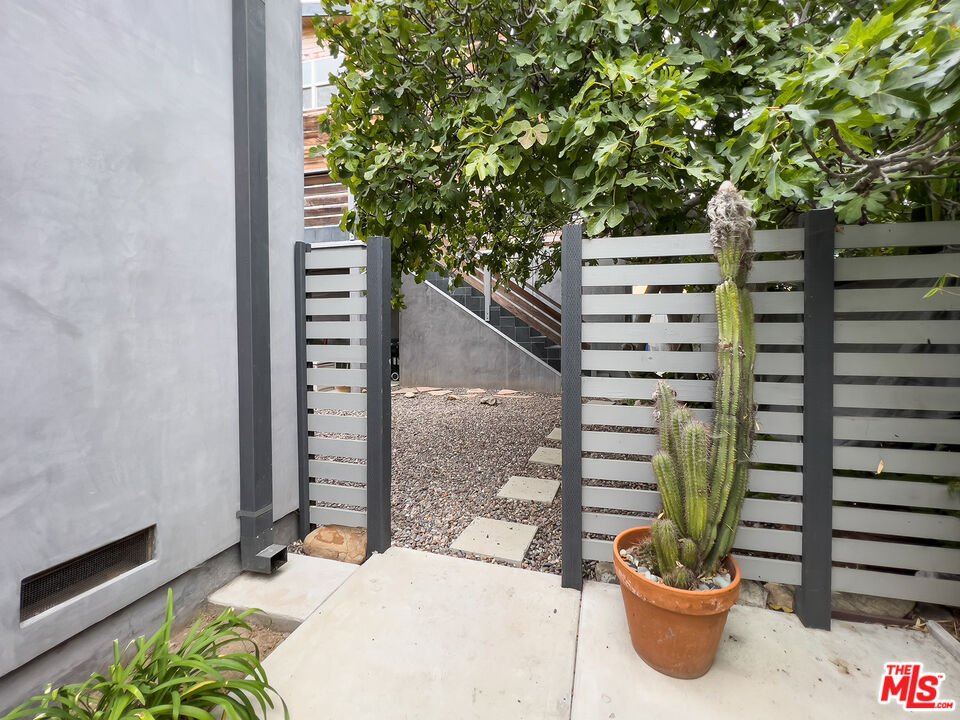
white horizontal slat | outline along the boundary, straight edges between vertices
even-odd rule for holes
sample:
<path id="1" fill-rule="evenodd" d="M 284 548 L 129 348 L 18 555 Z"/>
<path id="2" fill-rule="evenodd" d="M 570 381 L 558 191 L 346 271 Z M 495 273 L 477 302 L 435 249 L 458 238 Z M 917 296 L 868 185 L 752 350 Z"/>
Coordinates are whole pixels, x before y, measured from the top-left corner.
<path id="1" fill-rule="evenodd" d="M 587 496 L 594 502 L 605 501 L 610 505 L 605 509 L 656 514 L 661 506 L 659 502 L 659 493 L 654 491 L 619 488 L 590 487 L 590 491 Z M 743 503 L 742 520 L 748 522 L 760 522 L 791 525 L 801 525 L 802 504 L 797 502 L 748 498 Z M 616 534 L 624 529 L 636 525 L 635 518 L 608 513 L 588 513 L 584 512 L 583 532 Z M 584 507 L 605 507 L 602 505 L 589 505 L 584 501 Z M 589 526 L 586 520 L 590 517 Z"/>
<path id="2" fill-rule="evenodd" d="M 601 323 L 582 323 L 582 342 L 587 343 L 712 343 L 716 343 L 718 331 L 717 323 L 659 323 L 603 322 Z M 769 344 L 782 345 L 790 344 L 799 345 L 803 342 L 803 323 L 757 323 L 755 327 L 757 345 Z"/>
<path id="3" fill-rule="evenodd" d="M 836 408 L 874 408 L 879 409 L 953 411 L 960 407 L 960 387 L 929 387 L 897 385 L 858 385 L 836 384 L 834 388 L 834 404 Z"/>
<path id="4" fill-rule="evenodd" d="M 366 265 L 367 250 L 365 244 L 359 244 L 354 247 L 336 247 L 330 248 L 318 247 L 312 248 L 310 252 L 306 253 L 306 269 L 310 270 L 319 269 L 333 269 L 362 267 Z"/>
<path id="5" fill-rule="evenodd" d="M 625 454 L 650 456 L 660 448 L 660 439 L 658 434 L 600 431 L 581 431 L 582 452 Z M 796 465 L 802 464 L 802 444 L 795 442 L 761 441 L 755 441 L 752 461 L 760 463 Z"/>
<path id="6" fill-rule="evenodd" d="M 349 527 L 366 527 L 366 519 L 367 515 L 366 511 L 342 509 L 325 507 L 312 506 L 310 509 L 310 522 L 314 525 L 341 525 Z"/>
<path id="7" fill-rule="evenodd" d="M 326 457 L 340 457 L 358 459 L 366 459 L 366 440 L 355 440 L 328 438 L 322 438 L 310 436 L 308 440 L 308 454 Z"/>
<path id="8" fill-rule="evenodd" d="M 734 543 L 734 550 L 748 550 L 799 556 L 802 552 L 802 532 L 793 530 L 784 530 L 739 526 Z"/>
<path id="9" fill-rule="evenodd" d="M 716 353 L 711 349 L 707 351 L 658 351 L 636 350 L 583 350 L 581 356 L 581 366 L 583 370 L 629 372 L 714 373 L 717 365 Z M 801 353 L 770 353 L 762 352 L 757 355 L 755 375 L 772 374 L 802 376 L 802 365 L 803 357 Z"/>
<path id="10" fill-rule="evenodd" d="M 837 229 L 835 246 L 839 248 L 906 247 L 948 245 L 960 243 L 960 223 L 953 221 L 937 221 L 917 223 L 892 223 L 842 226 Z"/>
<path id="11" fill-rule="evenodd" d="M 365 296 L 337 298 L 306 298 L 306 316 L 339 316 L 355 314 L 361 315 L 366 314 L 367 304 Z"/>
<path id="12" fill-rule="evenodd" d="M 835 374 L 842 376 L 905 377 L 936 377 L 949 378 L 960 377 L 960 356 L 955 354 L 935 353 L 905 353 L 837 353 L 834 357 Z"/>
<path id="13" fill-rule="evenodd" d="M 367 508 L 367 488 L 363 487 L 326 484 L 311 482 L 309 488 L 310 501 L 344 505 L 350 505 L 363 508 Z"/>
<path id="14" fill-rule="evenodd" d="M 839 530 L 931 539 L 960 542 L 960 517 L 920 512 L 891 511 L 856 507 L 834 506 L 833 511 L 833 530 Z"/>
<path id="15" fill-rule="evenodd" d="M 339 386 L 362 387 L 366 385 L 367 379 L 367 369 L 326 368 L 307 368 L 307 381 L 309 385 L 320 386 Z"/>
<path id="16" fill-rule="evenodd" d="M 330 322 L 314 321 L 306 321 L 306 339 L 345 339 L 366 338 L 368 324 L 364 321 L 334 321 Z"/>
<path id="17" fill-rule="evenodd" d="M 366 411 L 367 405 L 367 395 L 363 393 L 343 393 L 330 391 L 322 392 L 308 392 L 307 403 L 309 409 L 324 410 Z"/>
<path id="18" fill-rule="evenodd" d="M 312 432 L 335 434 L 350 434 L 365 435 L 367 431 L 367 421 L 365 417 L 336 415 L 308 414 L 308 430 Z"/>
<path id="19" fill-rule="evenodd" d="M 318 293 L 360 291 L 366 290 L 366 275 L 361 273 L 345 273 L 327 274 L 307 275 L 305 281 L 305 293 Z"/>
<path id="20" fill-rule="evenodd" d="M 833 498 L 839 501 L 860 502 L 912 507 L 932 508 L 943 510 L 960 511 L 960 494 L 950 493 L 946 481 L 896 480 L 888 480 L 874 477 L 868 478 L 855 478 L 835 476 Z"/>
<path id="21" fill-rule="evenodd" d="M 582 316 L 609 315 L 689 314 L 716 315 L 715 297 L 713 293 L 684 293 L 632 294 L 627 292 L 616 294 L 590 294 L 582 296 Z M 752 294 L 755 314 L 799 314 L 803 312 L 803 293 L 799 292 L 758 292 Z"/>
<path id="22" fill-rule="evenodd" d="M 833 449 L 833 464 L 835 469 L 856 470 L 875 473 L 881 461 L 884 465 L 884 472 L 895 473 L 940 476 L 960 475 L 960 453 L 920 450 L 840 446 Z"/>
<path id="23" fill-rule="evenodd" d="M 834 339 L 837 344 L 908 344 L 915 345 L 960 344 L 960 321 L 941 320 L 905 321 L 882 320 L 878 321 L 856 321 L 849 320 L 834 322 Z M 758 324 L 758 343 L 760 328 L 765 326 Z"/>
<path id="24" fill-rule="evenodd" d="M 894 280 L 920 278 L 936 279 L 947 273 L 960 274 L 960 253 L 939 253 L 926 255 L 877 256 L 872 257 L 838 258 L 835 262 L 835 280 L 839 282 L 863 280 Z"/>
<path id="25" fill-rule="evenodd" d="M 933 577 L 925 577 L 839 567 L 834 567 L 831 572 L 833 589 L 838 591 L 853 592 L 883 597 L 890 597 L 950 605 L 956 605 L 960 592 L 960 582 Z"/>
<path id="26" fill-rule="evenodd" d="M 582 286 L 590 286 L 680 285 L 716 285 L 720 279 L 719 268 L 715 262 L 698 263 L 614 265 L 604 265 L 593 267 L 584 267 L 582 271 Z M 778 282 L 784 283 L 801 281 L 803 276 L 803 260 L 773 260 L 755 262 L 748 279 L 749 283 Z"/>
<path id="27" fill-rule="evenodd" d="M 588 404 L 582 406 L 582 422 L 583 426 L 596 425 L 605 425 L 627 427 L 652 428 L 658 427 L 655 419 L 652 405 L 641 406 L 617 405 L 596 405 Z M 768 434 L 791 435 L 802 435 L 802 413 L 776 412 L 760 411 L 756 417 L 756 422 L 759 427 L 759 431 Z M 692 414 L 704 423 L 712 424 L 713 410 L 691 409 Z"/>
<path id="28" fill-rule="evenodd" d="M 582 458 L 582 476 L 586 479 L 606 480 L 616 482 L 657 484 L 650 462 L 637 461 L 602 458 Z M 750 492 L 796 495 L 802 494 L 802 474 L 797 471 L 751 469 L 748 487 Z"/>
<path id="29" fill-rule="evenodd" d="M 621 237 L 584 238 L 583 243 L 583 259 L 593 259 L 692 256 L 701 255 L 712 255 L 714 251 L 709 233 L 690 233 L 685 234 Z M 803 229 L 755 230 L 754 244 L 756 252 L 795 251 L 803 249 Z"/>
<path id="30" fill-rule="evenodd" d="M 915 571 L 920 570 L 960 575 L 960 550 L 952 548 L 941 548 L 892 542 L 872 541 L 844 538 L 834 538 L 832 542 L 832 561 L 838 562 L 894 568 L 901 568 Z"/>
<path id="31" fill-rule="evenodd" d="M 960 419 L 937 419 L 890 417 L 837 416 L 834 419 L 834 438 L 840 440 L 868 440 L 884 442 L 906 442 L 939 443 L 960 445 Z"/>
<path id="32" fill-rule="evenodd" d="M 637 378 L 621 378 L 583 377 L 582 382 L 582 396 L 589 398 L 632 399 L 646 400 L 651 398 L 657 383 L 657 379 Z M 762 405 L 802 406 L 802 385 L 798 383 L 767 383 L 759 382 L 754 384 L 756 402 Z M 714 397 L 715 383 L 711 380 L 670 380 L 669 383 L 677 392 L 679 400 L 687 402 L 712 402 Z M 840 388 L 857 386 L 837 386 Z M 844 393 L 839 394 L 844 397 L 849 397 Z"/>
<path id="33" fill-rule="evenodd" d="M 308 472 L 311 479 L 332 480 L 362 484 L 366 484 L 366 474 L 367 466 L 364 464 L 328 461 L 310 460 Z"/>
<path id="34" fill-rule="evenodd" d="M 308 344 L 306 348 L 306 358 L 308 362 L 322 363 L 333 362 L 348 362 L 365 363 L 367 359 L 367 346 L 355 345 Z"/>
<path id="35" fill-rule="evenodd" d="M 835 312 L 867 312 L 871 313 L 882 312 L 934 311 L 957 309 L 960 305 L 960 300 L 943 292 L 929 298 L 923 298 L 930 287 L 914 288 L 848 289 L 840 289 L 835 292 Z M 755 313 L 759 311 L 755 304 Z"/>
<path id="36" fill-rule="evenodd" d="M 776 582 L 797 585 L 801 584 L 801 563 L 797 561 L 788 561 L 779 559 L 744 555 L 740 553 L 732 553 L 740 566 L 744 578 L 765 582 Z"/>

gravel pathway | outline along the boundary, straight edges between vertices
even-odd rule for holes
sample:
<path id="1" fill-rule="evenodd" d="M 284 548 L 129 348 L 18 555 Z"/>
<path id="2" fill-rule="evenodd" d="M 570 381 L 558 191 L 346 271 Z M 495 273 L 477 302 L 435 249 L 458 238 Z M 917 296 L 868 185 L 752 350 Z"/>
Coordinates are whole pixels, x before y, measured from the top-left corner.
<path id="1" fill-rule="evenodd" d="M 393 441 L 392 502 L 393 545 L 455 556 L 465 556 L 449 546 L 476 516 L 539 526 L 521 567 L 558 574 L 560 570 L 561 504 L 559 492 L 551 505 L 499 498 L 495 495 L 511 475 L 560 479 L 560 467 L 527 463 L 537 446 L 559 447 L 559 443 L 545 440 L 552 429 L 560 426 L 561 406 L 560 397 L 523 393 L 529 397 L 501 397 L 496 405 L 481 404 L 478 396 L 466 397 L 466 389 L 452 389 L 457 400 L 420 393 L 410 399 L 401 394 L 393 394 Z M 499 388 L 487 388 L 491 394 Z"/>

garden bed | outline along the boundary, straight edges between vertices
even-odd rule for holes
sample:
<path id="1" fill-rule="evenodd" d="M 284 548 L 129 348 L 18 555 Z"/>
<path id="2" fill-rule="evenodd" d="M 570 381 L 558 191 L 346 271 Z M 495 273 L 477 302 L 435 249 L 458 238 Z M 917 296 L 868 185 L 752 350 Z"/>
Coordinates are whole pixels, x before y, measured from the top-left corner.
<path id="1" fill-rule="evenodd" d="M 454 389 L 449 395 L 433 396 L 424 392 L 409 398 L 397 393 L 393 397 L 392 541 L 394 545 L 454 556 L 464 555 L 449 546 L 475 518 L 482 517 L 539 526 L 521 567 L 552 573 L 560 573 L 561 509 L 560 492 L 550 505 L 496 497 L 497 493 L 512 475 L 560 479 L 560 467 L 528 463 L 537 447 L 559 447 L 559 443 L 545 440 L 550 431 L 560 426 L 561 400 L 556 396 L 523 393 L 518 397 L 499 397 L 496 405 L 480 403 L 481 395 L 468 396 L 465 389 Z"/>

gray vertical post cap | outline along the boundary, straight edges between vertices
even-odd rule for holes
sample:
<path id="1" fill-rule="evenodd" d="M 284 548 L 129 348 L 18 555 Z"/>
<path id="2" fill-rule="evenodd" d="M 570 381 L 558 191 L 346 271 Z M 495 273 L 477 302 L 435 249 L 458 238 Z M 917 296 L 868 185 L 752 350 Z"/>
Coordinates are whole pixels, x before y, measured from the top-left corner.
<path id="1" fill-rule="evenodd" d="M 391 289 L 391 246 L 389 238 L 373 237 L 367 243 L 367 442 L 367 553 L 383 552 L 390 546 L 391 538 L 390 496 L 391 480 L 391 397 L 390 393 Z"/>
<path id="2" fill-rule="evenodd" d="M 835 218 L 833 210 L 817 210 L 805 214 L 803 220 L 804 235 L 803 460 L 802 557 L 801 585 L 796 598 L 796 614 L 807 627 L 830 629 L 832 568 L 834 326 L 834 270 Z"/>
<path id="3" fill-rule="evenodd" d="M 561 294 L 561 362 L 562 412 L 562 561 L 561 575 L 563 587 L 580 589 L 582 585 L 582 529 L 581 416 L 582 410 L 581 389 L 581 345 L 582 226 L 567 225 L 563 227 L 561 245 Z"/>

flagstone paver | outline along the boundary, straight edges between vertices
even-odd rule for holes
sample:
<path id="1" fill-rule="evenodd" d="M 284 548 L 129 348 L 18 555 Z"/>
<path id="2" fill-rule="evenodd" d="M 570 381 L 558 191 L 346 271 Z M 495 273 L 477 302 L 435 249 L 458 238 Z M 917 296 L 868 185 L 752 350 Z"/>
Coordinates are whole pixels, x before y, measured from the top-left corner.
<path id="1" fill-rule="evenodd" d="M 498 492 L 496 496 L 500 497 L 551 504 L 560 485 L 560 481 L 549 479 L 520 476 L 511 476 L 503 487 Z"/>
<path id="2" fill-rule="evenodd" d="M 537 526 L 510 522 L 488 518 L 475 518 L 451 545 L 452 549 L 498 559 L 518 565 L 522 562 L 525 554 L 537 530 Z"/>
<path id="3" fill-rule="evenodd" d="M 559 448 L 553 448 L 539 447 L 530 458 L 530 463 L 537 463 L 549 465 L 556 465 L 558 466 L 562 464 L 562 450 Z"/>
<path id="4" fill-rule="evenodd" d="M 547 440 L 556 441 L 562 441 L 562 432 L 560 428 L 555 428 L 547 435 Z"/>

